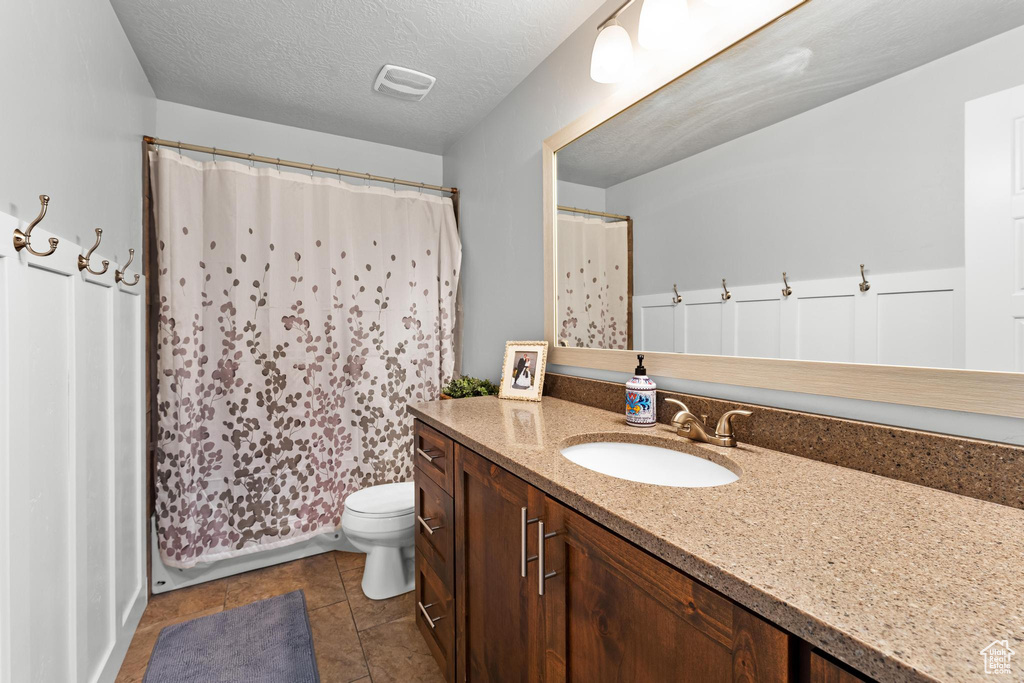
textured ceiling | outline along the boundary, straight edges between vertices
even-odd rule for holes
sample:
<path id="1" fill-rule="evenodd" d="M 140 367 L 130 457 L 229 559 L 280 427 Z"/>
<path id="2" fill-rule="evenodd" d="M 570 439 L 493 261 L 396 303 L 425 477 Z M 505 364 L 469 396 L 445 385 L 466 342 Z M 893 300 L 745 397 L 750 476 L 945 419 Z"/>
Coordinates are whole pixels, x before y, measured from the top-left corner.
<path id="1" fill-rule="evenodd" d="M 808 3 L 558 152 L 558 179 L 605 188 L 688 157 L 859 90 L 993 36 L 1024 24 L 1024 0 L 812 0 Z"/>
<path id="2" fill-rule="evenodd" d="M 441 153 L 481 119 L 602 4 L 600 0 L 184 0 L 110 0 L 159 99 L 242 116 L 435 153 Z M 420 103 L 404 102 L 372 91 L 375 76 L 386 62 L 426 72 L 438 78 L 432 92 Z"/>

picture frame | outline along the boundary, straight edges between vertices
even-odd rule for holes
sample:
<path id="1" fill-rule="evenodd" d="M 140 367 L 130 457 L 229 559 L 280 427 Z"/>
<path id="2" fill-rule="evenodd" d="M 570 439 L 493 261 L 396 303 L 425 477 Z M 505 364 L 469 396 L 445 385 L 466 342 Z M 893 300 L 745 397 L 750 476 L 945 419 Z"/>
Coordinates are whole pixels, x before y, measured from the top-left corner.
<path id="1" fill-rule="evenodd" d="M 507 341 L 506 346 L 499 389 L 499 399 L 530 401 L 540 401 L 542 396 L 548 346 L 548 341 Z"/>

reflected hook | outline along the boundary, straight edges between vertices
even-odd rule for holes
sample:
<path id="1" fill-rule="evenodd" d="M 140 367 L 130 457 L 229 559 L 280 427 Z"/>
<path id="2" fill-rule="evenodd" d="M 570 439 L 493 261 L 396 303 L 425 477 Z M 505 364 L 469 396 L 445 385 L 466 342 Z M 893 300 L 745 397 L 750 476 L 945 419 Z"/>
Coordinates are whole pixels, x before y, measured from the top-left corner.
<path id="1" fill-rule="evenodd" d="M 782 290 L 781 289 L 783 297 L 788 297 L 792 295 L 793 291 L 787 280 L 787 273 L 784 271 L 782 274 L 784 286 Z"/>
<path id="2" fill-rule="evenodd" d="M 673 284 L 673 288 L 675 295 L 672 299 L 672 301 L 675 305 L 682 302 L 682 297 L 679 293 L 676 284 Z"/>
<path id="3" fill-rule="evenodd" d="M 870 288 L 870 283 L 866 280 L 865 273 L 865 265 L 860 263 L 860 270 L 862 281 L 859 286 L 861 292 L 867 292 Z"/>
<path id="4" fill-rule="evenodd" d="M 726 280 L 724 277 L 722 280 L 722 284 L 724 292 L 721 296 L 721 299 L 724 301 L 731 299 L 731 293 L 728 289 L 726 284 Z"/>
<path id="5" fill-rule="evenodd" d="M 139 283 L 140 277 L 138 273 L 135 273 L 134 280 L 130 282 L 125 279 L 124 275 L 129 265 L 131 264 L 134 257 L 134 249 L 130 248 L 129 251 L 129 259 L 125 264 L 123 269 L 119 270 L 115 270 L 115 282 L 122 283 L 126 286 L 133 286 Z"/>
<path id="6" fill-rule="evenodd" d="M 45 257 L 51 255 L 55 250 L 59 241 L 57 237 L 50 237 L 48 240 L 50 248 L 47 252 L 38 252 L 33 249 L 30 244 L 32 231 L 36 225 L 42 221 L 45 216 L 50 198 L 46 195 L 40 195 L 39 197 L 41 208 L 38 215 L 29 225 L 27 229 L 23 233 L 19 228 L 14 231 L 13 243 L 16 250 L 20 252 L 23 249 L 27 249 L 30 254 L 39 257 Z"/>
<path id="7" fill-rule="evenodd" d="M 107 272 L 109 265 L 109 260 L 102 260 L 102 270 L 97 271 L 92 269 L 90 262 L 91 256 L 98 247 L 101 241 L 103 232 L 101 228 L 95 228 L 96 240 L 94 245 L 83 255 L 79 255 L 77 261 L 79 271 L 87 270 L 90 274 L 99 276 Z"/>

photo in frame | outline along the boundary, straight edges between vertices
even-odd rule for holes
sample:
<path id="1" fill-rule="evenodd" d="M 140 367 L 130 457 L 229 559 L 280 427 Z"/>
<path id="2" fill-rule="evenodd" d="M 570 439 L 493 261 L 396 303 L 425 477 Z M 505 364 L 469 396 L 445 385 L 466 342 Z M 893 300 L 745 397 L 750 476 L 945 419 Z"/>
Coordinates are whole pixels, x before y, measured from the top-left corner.
<path id="1" fill-rule="evenodd" d="M 506 347 L 499 390 L 499 398 L 517 400 L 540 401 L 542 395 L 548 345 L 546 341 L 508 341 Z"/>

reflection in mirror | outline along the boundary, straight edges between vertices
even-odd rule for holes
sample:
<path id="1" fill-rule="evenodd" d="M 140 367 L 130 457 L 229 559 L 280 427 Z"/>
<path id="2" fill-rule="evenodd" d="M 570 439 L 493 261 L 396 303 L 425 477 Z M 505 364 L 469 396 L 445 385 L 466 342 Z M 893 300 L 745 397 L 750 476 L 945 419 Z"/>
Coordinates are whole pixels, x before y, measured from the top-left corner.
<path id="1" fill-rule="evenodd" d="M 558 345 L 585 348 L 630 349 L 632 334 L 632 282 L 631 259 L 632 224 L 629 217 L 560 205 L 556 227 L 558 288 L 557 299 L 561 315 L 558 332 Z"/>
<path id="2" fill-rule="evenodd" d="M 1024 372 L 1024 3 L 999 0 L 870 0 L 855 3 L 813 0 L 557 151 L 558 205 L 622 216 L 622 220 L 560 210 L 555 234 L 558 343 L 565 346 Z M 623 258 L 619 224 L 631 223 Z"/>

